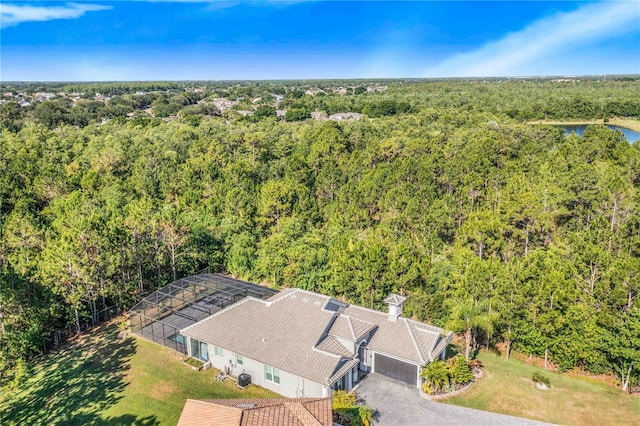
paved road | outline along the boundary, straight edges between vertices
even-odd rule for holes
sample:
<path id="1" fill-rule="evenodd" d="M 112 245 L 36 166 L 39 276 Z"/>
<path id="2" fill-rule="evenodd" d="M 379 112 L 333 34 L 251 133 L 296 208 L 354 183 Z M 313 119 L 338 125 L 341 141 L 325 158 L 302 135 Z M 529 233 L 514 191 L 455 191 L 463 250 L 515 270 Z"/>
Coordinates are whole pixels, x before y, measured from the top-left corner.
<path id="1" fill-rule="evenodd" d="M 437 425 L 485 425 L 489 426 L 500 425 L 527 425 L 536 426 L 545 425 L 545 423 L 509 416 L 503 415 L 431 401 L 421 397 L 417 389 L 407 384 L 386 377 L 379 374 L 371 374 L 361 382 L 356 391 L 359 397 L 364 399 L 367 405 L 378 412 L 379 416 L 374 424 L 381 426 L 385 425 L 402 426 Z"/>

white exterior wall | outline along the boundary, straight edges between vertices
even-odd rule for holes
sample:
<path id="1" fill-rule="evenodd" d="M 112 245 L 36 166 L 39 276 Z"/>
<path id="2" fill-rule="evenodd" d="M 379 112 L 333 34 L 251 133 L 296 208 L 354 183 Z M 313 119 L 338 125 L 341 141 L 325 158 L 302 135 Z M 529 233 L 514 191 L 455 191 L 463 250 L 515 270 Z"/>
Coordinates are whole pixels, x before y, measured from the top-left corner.
<path id="1" fill-rule="evenodd" d="M 231 374 L 235 375 L 233 367 L 236 361 L 234 353 L 230 351 L 223 349 L 223 357 L 216 356 L 215 349 L 215 345 L 208 344 L 209 348 L 208 347 L 209 355 L 209 361 L 213 367 L 219 370 L 224 371 L 225 367 L 229 367 L 231 370 Z M 228 363 L 230 359 L 233 362 Z"/>
<path id="2" fill-rule="evenodd" d="M 320 384 L 280 369 L 279 372 L 280 384 L 266 380 L 264 363 L 254 360 L 245 356 L 243 366 L 238 365 L 233 374 L 238 375 L 244 372 L 250 375 L 253 383 L 290 398 L 301 397 L 323 397 L 323 386 Z"/>
<path id="3" fill-rule="evenodd" d="M 243 365 L 236 364 L 236 353 L 223 348 L 223 357 L 218 357 L 215 353 L 215 345 L 208 344 L 209 356 L 209 361 L 214 368 L 223 371 L 225 367 L 229 367 L 233 376 L 237 376 L 243 373 L 250 374 L 252 383 L 273 391 L 286 397 L 294 398 L 297 397 L 321 397 L 330 395 L 329 388 L 317 383 L 280 369 L 280 383 L 279 384 L 266 380 L 265 371 L 265 364 L 243 355 Z"/>

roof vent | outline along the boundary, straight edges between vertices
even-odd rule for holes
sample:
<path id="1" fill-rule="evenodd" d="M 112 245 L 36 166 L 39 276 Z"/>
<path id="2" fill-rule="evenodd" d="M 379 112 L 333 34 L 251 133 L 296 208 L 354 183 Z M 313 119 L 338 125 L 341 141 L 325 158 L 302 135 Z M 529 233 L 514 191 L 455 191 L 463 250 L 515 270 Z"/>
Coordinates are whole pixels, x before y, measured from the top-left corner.
<path id="1" fill-rule="evenodd" d="M 406 301 L 406 297 L 394 294 L 390 294 L 384 301 L 388 306 L 388 320 L 395 322 L 402 314 L 403 303 Z"/>
<path id="2" fill-rule="evenodd" d="M 247 403 L 239 403 L 241 404 L 237 404 L 237 408 L 246 409 L 250 409 L 255 408 L 255 404 Z"/>

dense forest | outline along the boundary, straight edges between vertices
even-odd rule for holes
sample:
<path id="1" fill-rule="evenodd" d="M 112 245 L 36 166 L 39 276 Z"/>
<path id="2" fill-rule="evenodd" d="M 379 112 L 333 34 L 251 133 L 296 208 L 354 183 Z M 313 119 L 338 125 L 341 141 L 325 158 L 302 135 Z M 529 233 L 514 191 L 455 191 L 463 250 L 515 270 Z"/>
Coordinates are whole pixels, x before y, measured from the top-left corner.
<path id="1" fill-rule="evenodd" d="M 114 303 L 130 306 L 143 295 L 175 279 L 207 268 L 276 287 L 300 287 L 378 309 L 389 292 L 406 293 L 405 315 L 457 331 L 470 349 L 495 346 L 544 358 L 562 370 L 580 368 L 593 373 L 614 373 L 624 389 L 640 382 L 640 149 L 603 125 L 590 126 L 581 137 L 551 126 L 526 124 L 535 119 L 640 118 L 640 84 L 632 79 L 597 81 L 391 81 L 384 92 L 363 90 L 367 82 L 357 82 L 344 93 L 305 93 L 301 82 L 213 83 L 200 92 L 187 92 L 184 84 L 78 85 L 64 90 L 113 94 L 106 103 L 87 99 L 74 106 L 56 99 L 22 107 L 11 101 L 1 106 L 0 167 L 0 371 L 5 381 L 17 365 L 38 355 L 53 330 L 90 320 L 97 310 Z M 227 97 L 257 110 L 252 117 L 216 113 L 197 102 L 209 97 Z M 312 111 L 365 113 L 360 120 L 333 121 L 305 119 Z M 284 120 L 276 118 L 272 94 L 282 95 L 280 107 L 304 112 Z M 129 114 L 146 106 L 156 110 L 156 118 Z M 316 87 L 329 87 L 337 82 L 315 82 Z"/>

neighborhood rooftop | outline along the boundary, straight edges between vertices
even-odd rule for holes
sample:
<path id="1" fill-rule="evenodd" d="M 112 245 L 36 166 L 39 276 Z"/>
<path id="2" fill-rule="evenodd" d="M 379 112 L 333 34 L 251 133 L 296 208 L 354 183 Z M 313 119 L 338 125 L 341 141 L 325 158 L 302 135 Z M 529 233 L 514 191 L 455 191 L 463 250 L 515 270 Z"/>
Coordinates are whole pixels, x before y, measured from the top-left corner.
<path id="1" fill-rule="evenodd" d="M 273 398 L 271 399 L 233 399 L 211 400 L 187 400 L 177 426 L 301 426 L 332 426 L 332 409 L 331 398 Z"/>

